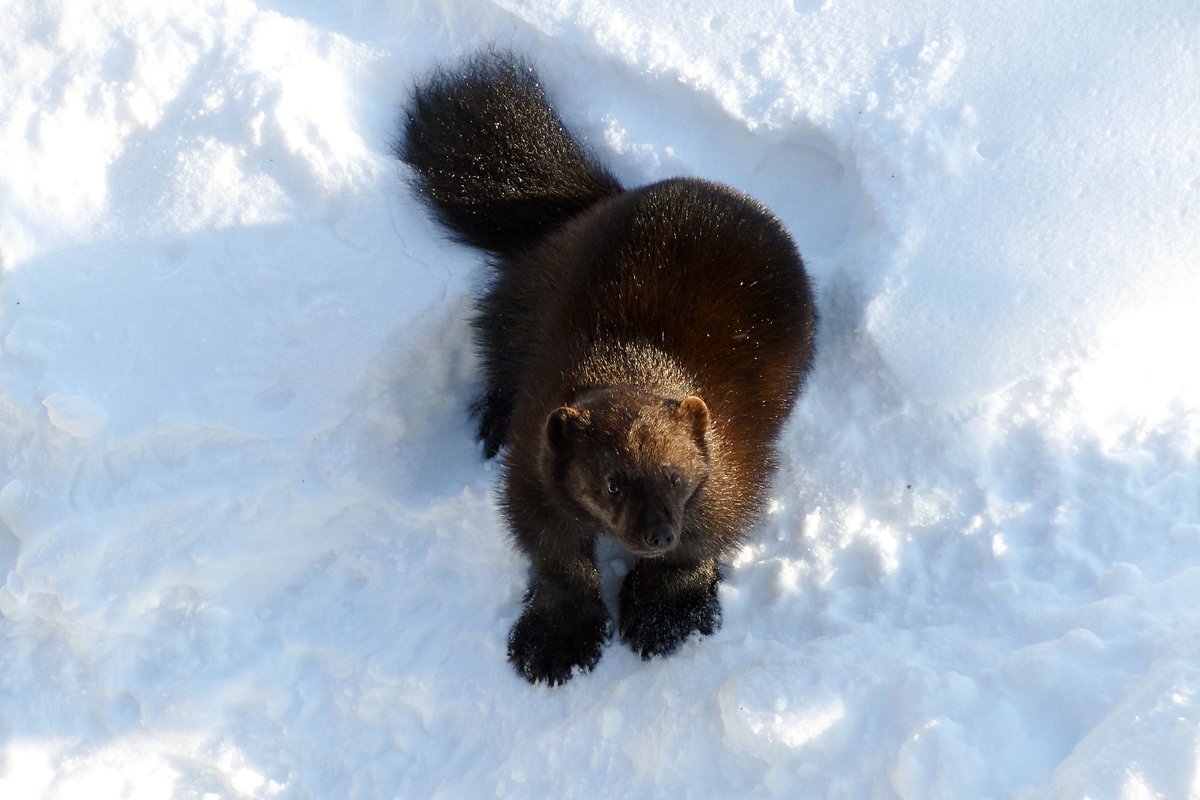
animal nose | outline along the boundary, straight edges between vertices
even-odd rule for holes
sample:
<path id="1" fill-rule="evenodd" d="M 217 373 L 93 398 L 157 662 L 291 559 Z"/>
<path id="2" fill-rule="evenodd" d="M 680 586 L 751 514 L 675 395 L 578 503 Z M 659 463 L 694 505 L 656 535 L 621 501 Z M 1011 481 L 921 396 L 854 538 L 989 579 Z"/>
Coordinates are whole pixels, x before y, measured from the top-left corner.
<path id="1" fill-rule="evenodd" d="M 672 526 L 668 524 L 660 524 L 650 528 L 646 535 L 645 540 L 648 547 L 653 551 L 660 552 L 664 552 L 671 549 L 674 545 L 676 540 L 676 534 Z"/>

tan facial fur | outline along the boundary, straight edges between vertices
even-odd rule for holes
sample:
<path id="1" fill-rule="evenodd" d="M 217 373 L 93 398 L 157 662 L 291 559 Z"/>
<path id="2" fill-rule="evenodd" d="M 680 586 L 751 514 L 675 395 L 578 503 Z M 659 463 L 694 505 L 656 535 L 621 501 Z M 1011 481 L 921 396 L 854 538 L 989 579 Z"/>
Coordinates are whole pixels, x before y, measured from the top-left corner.
<path id="1" fill-rule="evenodd" d="M 707 406 L 697 396 L 674 400 L 614 389 L 590 394 L 577 406 L 563 406 L 551 413 L 547 421 L 547 439 L 555 468 L 554 477 L 559 489 L 604 530 L 615 536 L 631 553 L 646 557 L 662 556 L 677 547 L 683 532 L 686 505 L 709 474 L 706 441 L 709 420 Z"/>

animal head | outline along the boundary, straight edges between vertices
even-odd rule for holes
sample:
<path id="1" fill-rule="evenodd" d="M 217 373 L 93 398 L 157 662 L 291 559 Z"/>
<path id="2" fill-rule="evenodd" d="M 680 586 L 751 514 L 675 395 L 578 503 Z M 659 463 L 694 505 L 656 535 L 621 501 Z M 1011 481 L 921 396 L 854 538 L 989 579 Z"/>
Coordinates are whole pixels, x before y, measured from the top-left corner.
<path id="1" fill-rule="evenodd" d="M 686 506 L 709 475 L 708 441 L 710 422 L 708 406 L 696 395 L 677 400 L 622 388 L 608 388 L 589 392 L 576 404 L 557 408 L 546 419 L 546 436 L 551 478 L 559 492 L 637 556 L 650 557 L 665 555 L 680 544 Z"/>

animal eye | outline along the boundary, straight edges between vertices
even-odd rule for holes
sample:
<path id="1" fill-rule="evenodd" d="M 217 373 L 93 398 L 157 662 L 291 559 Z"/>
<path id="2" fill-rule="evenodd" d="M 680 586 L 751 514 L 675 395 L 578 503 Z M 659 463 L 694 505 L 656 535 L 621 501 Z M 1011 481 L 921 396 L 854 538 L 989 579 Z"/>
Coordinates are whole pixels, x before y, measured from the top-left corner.
<path id="1" fill-rule="evenodd" d="M 682 482 L 680 474 L 676 472 L 672 471 L 668 475 L 669 480 L 672 486 L 678 487 Z"/>
<path id="2" fill-rule="evenodd" d="M 621 490 L 620 484 L 616 477 L 610 477 L 607 483 L 607 490 L 610 495 L 618 495 Z"/>

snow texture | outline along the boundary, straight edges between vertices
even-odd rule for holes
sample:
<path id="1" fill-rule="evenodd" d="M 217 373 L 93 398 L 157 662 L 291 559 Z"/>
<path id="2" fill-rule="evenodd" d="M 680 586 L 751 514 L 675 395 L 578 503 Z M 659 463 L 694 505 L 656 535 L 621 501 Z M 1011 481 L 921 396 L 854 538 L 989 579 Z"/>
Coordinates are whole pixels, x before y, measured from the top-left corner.
<path id="1" fill-rule="evenodd" d="M 1193 0 L 1126 3 L 816 0 L 362 0 L 341 4 L 302 0 L 1 0 L 0 5 L 0 714 L 0 798 L 589 798 L 1200 798 L 1200 100 L 1200 11 Z M 413 201 L 388 147 L 399 109 L 415 79 L 490 42 L 529 54 L 563 116 L 627 184 L 695 174 L 743 188 L 772 206 L 794 234 L 815 279 L 822 319 L 815 372 L 784 438 L 770 516 L 725 571 L 722 630 L 648 663 L 614 643 L 593 672 L 555 690 L 527 685 L 505 661 L 505 637 L 520 608 L 527 566 L 505 539 L 488 465 L 473 444 L 466 409 L 478 387 L 467 322 L 478 258 L 446 241 Z M 601 554 L 610 602 L 628 563 L 609 546 Z"/>

